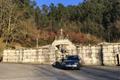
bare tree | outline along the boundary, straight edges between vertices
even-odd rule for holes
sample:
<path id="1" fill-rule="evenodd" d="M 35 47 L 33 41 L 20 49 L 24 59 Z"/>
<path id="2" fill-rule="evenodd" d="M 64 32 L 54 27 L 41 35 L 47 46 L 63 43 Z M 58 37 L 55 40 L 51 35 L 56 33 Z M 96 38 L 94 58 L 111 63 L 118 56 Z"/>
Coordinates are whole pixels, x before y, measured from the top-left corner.
<path id="1" fill-rule="evenodd" d="M 21 16 L 23 15 L 24 11 L 20 11 L 18 6 L 16 2 L 13 1 L 15 0 L 0 0 L 0 13 L 1 11 L 0 16 L 0 23 L 1 21 L 0 26 L 1 36 L 3 37 L 6 43 L 7 46 L 8 43 L 12 43 L 15 39 L 19 37 L 20 33 L 22 35 L 23 26 L 22 28 L 21 25 L 21 20 L 22 22 Z"/>

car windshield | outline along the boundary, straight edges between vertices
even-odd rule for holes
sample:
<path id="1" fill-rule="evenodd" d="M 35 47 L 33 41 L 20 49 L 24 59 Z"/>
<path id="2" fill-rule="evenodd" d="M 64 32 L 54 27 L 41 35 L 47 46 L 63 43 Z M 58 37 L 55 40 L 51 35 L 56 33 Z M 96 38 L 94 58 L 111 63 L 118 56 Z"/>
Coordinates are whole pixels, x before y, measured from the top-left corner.
<path id="1" fill-rule="evenodd" d="M 69 60 L 79 60 L 79 57 L 77 56 L 67 56 L 66 59 Z"/>

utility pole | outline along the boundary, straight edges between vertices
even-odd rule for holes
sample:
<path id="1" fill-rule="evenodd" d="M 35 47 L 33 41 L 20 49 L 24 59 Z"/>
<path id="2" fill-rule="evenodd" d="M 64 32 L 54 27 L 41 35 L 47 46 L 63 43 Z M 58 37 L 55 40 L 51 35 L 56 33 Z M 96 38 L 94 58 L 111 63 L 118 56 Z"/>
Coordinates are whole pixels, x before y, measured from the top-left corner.
<path id="1" fill-rule="evenodd" d="M 36 40 L 36 48 L 40 47 L 39 46 L 39 35 L 38 33 Z"/>

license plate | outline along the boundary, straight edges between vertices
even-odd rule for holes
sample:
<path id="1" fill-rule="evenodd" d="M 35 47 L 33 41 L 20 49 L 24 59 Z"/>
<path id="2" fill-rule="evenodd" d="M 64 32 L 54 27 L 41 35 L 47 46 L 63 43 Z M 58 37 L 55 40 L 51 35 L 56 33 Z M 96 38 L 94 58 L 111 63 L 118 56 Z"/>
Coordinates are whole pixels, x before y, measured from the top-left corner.
<path id="1" fill-rule="evenodd" d="M 65 65 L 68 67 L 77 67 L 77 65 Z"/>

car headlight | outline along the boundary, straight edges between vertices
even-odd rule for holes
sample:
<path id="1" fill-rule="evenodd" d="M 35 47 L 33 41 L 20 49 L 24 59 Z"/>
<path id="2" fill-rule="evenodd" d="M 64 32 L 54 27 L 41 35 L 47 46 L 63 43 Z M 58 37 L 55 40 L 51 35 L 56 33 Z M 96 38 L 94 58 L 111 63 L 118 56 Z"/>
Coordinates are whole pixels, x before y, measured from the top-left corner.
<path id="1" fill-rule="evenodd" d="M 75 65 L 78 65 L 78 63 L 75 63 Z"/>

